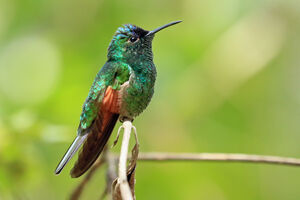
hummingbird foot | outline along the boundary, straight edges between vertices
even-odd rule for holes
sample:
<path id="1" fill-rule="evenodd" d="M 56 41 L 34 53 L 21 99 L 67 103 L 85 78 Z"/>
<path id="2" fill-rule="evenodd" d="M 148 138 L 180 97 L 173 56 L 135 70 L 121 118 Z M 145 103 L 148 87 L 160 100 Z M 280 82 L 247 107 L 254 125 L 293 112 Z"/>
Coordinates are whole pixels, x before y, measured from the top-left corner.
<path id="1" fill-rule="evenodd" d="M 119 127 L 116 138 L 113 143 L 112 147 L 114 147 L 117 143 L 118 142 L 121 130 L 124 129 L 125 131 L 126 126 L 125 128 L 124 122 L 128 121 L 126 122 L 128 123 L 129 121 L 131 125 L 131 129 L 135 130 L 134 131 L 136 142 L 138 145 L 137 132 L 135 126 L 132 125 L 132 123 L 133 119 L 131 118 L 126 117 L 122 116 L 124 117 L 120 117 L 120 122 L 123 124 Z"/>
<path id="2" fill-rule="evenodd" d="M 122 124 L 124 121 L 128 121 L 133 122 L 134 119 L 130 117 L 125 116 L 121 116 L 120 115 L 119 120 Z"/>

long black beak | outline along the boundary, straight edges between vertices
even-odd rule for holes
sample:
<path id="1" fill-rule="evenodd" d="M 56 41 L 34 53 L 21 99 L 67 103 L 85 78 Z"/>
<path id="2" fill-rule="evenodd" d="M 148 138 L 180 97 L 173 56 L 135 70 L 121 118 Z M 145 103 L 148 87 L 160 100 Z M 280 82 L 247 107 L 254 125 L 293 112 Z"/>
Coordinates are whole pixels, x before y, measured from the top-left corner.
<path id="1" fill-rule="evenodd" d="M 167 28 L 168 27 L 179 23 L 182 22 L 181 20 L 179 21 L 175 21 L 162 26 L 157 28 L 153 30 L 148 32 L 145 36 L 149 36 L 154 34 L 162 30 L 163 29 Z"/>

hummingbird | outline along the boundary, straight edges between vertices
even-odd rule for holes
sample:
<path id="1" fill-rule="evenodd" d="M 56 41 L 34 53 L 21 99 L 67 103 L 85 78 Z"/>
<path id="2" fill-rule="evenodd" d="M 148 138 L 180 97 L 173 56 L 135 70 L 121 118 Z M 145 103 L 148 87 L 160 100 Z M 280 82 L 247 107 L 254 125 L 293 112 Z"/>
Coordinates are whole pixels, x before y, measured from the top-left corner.
<path id="1" fill-rule="evenodd" d="M 75 164 L 70 173 L 72 178 L 78 178 L 89 169 L 97 159 L 109 139 L 112 132 L 117 121 L 127 119 L 132 121 L 136 117 L 147 107 L 150 102 L 154 92 L 154 88 L 156 77 L 156 68 L 153 62 L 152 41 L 156 33 L 170 26 L 180 23 L 182 21 L 174 21 L 150 31 L 145 30 L 129 23 L 118 28 L 108 48 L 107 61 L 97 74 L 86 99 L 83 105 L 79 126 L 77 132 L 77 136 L 72 143 L 55 170 L 55 174 L 59 174 L 65 166 L 78 150 L 82 146 Z"/>

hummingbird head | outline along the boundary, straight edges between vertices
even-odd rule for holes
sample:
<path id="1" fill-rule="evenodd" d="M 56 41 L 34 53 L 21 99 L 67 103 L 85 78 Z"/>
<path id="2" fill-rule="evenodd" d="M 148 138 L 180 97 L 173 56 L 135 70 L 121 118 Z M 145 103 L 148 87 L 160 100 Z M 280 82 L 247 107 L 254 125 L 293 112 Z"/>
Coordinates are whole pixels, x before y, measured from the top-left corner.
<path id="1" fill-rule="evenodd" d="M 152 41 L 154 37 L 155 33 L 161 30 L 170 26 L 182 22 L 180 21 L 175 21 L 160 27 L 154 30 L 150 31 L 145 30 L 137 26 L 131 24 L 127 24 L 123 26 L 118 28 L 109 46 L 108 51 L 108 60 L 122 60 L 128 63 L 138 62 L 139 58 L 145 59 L 152 60 Z"/>

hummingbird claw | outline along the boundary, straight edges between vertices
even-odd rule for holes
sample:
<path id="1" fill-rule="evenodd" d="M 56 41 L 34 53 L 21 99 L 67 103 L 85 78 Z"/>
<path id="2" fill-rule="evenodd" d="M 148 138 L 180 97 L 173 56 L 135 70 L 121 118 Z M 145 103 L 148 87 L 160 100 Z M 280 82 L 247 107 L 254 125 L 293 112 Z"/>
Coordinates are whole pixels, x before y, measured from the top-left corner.
<path id="1" fill-rule="evenodd" d="M 123 125 L 121 125 L 118 130 L 116 138 L 113 143 L 112 147 L 111 148 L 115 147 L 119 139 L 120 133 L 122 128 L 124 128 Z"/>
<path id="2" fill-rule="evenodd" d="M 134 131 L 134 132 L 136 143 L 139 147 L 138 135 L 137 137 L 137 131 L 135 126 L 132 126 L 132 128 Z"/>
<path id="3" fill-rule="evenodd" d="M 120 122 L 122 123 L 127 120 L 128 121 L 129 121 L 133 122 L 133 118 L 128 117 L 124 116 L 120 116 L 119 119 Z"/>

